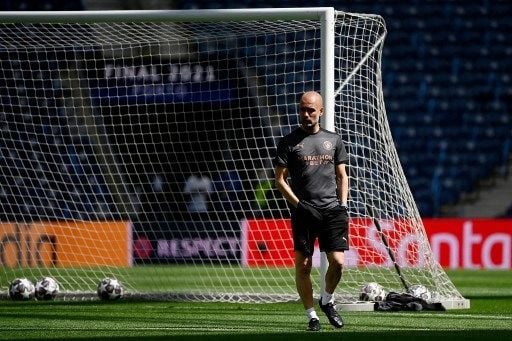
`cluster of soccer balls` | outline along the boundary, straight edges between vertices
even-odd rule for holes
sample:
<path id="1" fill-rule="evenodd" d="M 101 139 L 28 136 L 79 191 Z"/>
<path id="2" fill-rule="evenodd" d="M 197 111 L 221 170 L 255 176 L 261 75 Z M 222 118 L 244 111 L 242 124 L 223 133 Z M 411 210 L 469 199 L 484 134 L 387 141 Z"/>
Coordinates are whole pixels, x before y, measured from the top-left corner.
<path id="1" fill-rule="evenodd" d="M 44 277 L 36 281 L 35 285 L 28 278 L 17 278 L 10 283 L 9 288 L 9 296 L 14 300 L 30 300 L 34 299 L 41 300 L 52 300 L 56 298 L 59 292 L 59 284 L 53 277 Z M 120 299 L 123 295 L 124 290 L 121 284 L 117 279 L 109 278 L 104 278 L 99 283 L 97 289 L 97 294 L 100 299 L 105 300 L 115 300 Z"/>
<path id="2" fill-rule="evenodd" d="M 44 277 L 38 280 L 34 286 L 33 282 L 26 278 L 18 278 L 12 281 L 9 286 L 9 296 L 14 300 L 28 300 L 32 299 L 43 300 L 51 300 L 55 298 L 59 292 L 59 284 L 54 278 L 50 277 Z"/>
<path id="3" fill-rule="evenodd" d="M 383 301 L 386 299 L 387 293 L 385 289 L 379 284 L 375 282 L 370 282 L 363 285 L 360 291 L 359 296 L 360 301 L 370 301 L 374 302 Z M 433 295 L 431 293 L 428 288 L 423 285 L 419 284 L 415 284 L 408 287 L 407 293 L 414 297 L 422 299 L 426 301 L 430 301 Z"/>

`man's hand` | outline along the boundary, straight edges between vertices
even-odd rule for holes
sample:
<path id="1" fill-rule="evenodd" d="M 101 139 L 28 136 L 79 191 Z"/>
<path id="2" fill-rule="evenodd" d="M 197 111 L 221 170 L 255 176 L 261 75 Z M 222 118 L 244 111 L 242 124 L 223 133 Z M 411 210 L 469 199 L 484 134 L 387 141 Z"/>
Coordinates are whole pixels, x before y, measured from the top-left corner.
<path id="1" fill-rule="evenodd" d="M 318 220 L 322 220 L 323 216 L 322 215 L 318 210 L 311 206 L 301 201 L 298 202 L 297 208 L 298 210 L 302 210 L 308 214 L 310 216 Z"/>

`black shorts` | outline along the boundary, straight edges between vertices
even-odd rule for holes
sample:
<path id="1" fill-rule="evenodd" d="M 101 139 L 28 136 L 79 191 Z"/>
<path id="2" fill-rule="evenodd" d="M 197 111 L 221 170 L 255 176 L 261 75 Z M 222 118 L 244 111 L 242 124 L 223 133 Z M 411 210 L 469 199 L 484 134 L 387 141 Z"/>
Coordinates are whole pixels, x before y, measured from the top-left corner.
<path id="1" fill-rule="evenodd" d="M 296 209 L 292 212 L 292 230 L 294 245 L 294 250 L 302 252 L 306 256 L 312 256 L 314 249 L 314 241 L 318 238 L 320 249 L 321 252 L 341 251 L 345 251 L 349 249 L 349 222 L 347 208 L 339 205 L 326 209 L 317 209 L 305 204 L 300 203 Z"/>

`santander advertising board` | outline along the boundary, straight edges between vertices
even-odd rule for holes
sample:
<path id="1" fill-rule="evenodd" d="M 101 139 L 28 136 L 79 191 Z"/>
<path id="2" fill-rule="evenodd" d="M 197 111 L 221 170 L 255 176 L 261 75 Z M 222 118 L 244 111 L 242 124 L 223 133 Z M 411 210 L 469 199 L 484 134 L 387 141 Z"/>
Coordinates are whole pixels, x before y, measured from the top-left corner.
<path id="1" fill-rule="evenodd" d="M 350 231 L 350 250 L 346 252 L 346 266 L 393 266 L 382 238 L 384 237 L 392 250 L 398 264 L 403 267 L 421 267 L 429 261 L 429 257 L 438 262 L 445 268 L 458 269 L 512 269 L 512 219 L 425 219 L 417 223 L 404 220 L 393 220 L 379 221 L 380 233 L 371 219 L 356 218 L 351 220 Z M 291 238 L 290 220 L 284 219 L 257 219 L 245 221 L 242 230 L 242 263 L 247 266 L 293 266 L 293 244 Z M 428 240 L 428 245 L 421 235 L 424 227 Z M 319 260 L 318 251 L 313 263 L 318 266 Z"/>

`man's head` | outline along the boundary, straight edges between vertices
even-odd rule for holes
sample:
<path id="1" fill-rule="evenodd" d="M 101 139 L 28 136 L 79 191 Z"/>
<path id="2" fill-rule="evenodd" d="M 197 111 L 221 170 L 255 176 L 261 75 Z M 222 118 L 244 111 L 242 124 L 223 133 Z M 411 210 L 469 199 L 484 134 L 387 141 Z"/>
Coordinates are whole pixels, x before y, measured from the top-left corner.
<path id="1" fill-rule="evenodd" d="M 311 133 L 317 132 L 320 128 L 319 122 L 320 118 L 323 114 L 323 100 L 321 96 L 318 92 L 312 91 L 308 91 L 303 94 L 300 101 L 299 106 L 299 112 L 300 124 L 303 129 Z"/>

